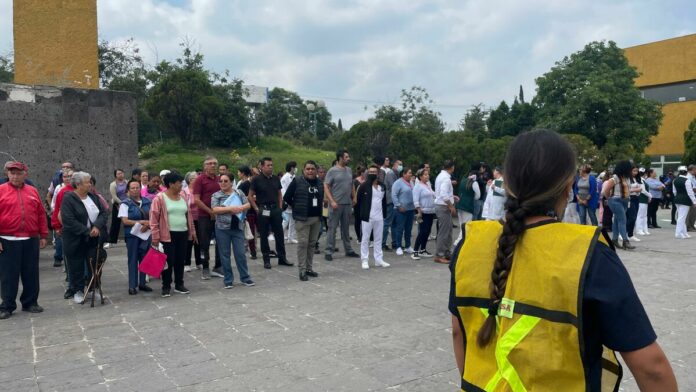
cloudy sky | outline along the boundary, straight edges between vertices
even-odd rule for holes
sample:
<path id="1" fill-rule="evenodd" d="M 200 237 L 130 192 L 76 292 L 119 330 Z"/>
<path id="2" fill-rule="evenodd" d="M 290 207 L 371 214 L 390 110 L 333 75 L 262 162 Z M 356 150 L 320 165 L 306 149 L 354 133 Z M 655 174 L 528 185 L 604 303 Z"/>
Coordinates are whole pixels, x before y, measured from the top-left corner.
<path id="1" fill-rule="evenodd" d="M 455 128 L 465 112 L 474 104 L 495 105 L 504 99 L 510 102 L 518 92 L 519 84 L 524 86 L 526 99 L 534 95 L 534 78 L 544 73 L 557 61 L 594 40 L 612 40 L 625 47 L 696 32 L 696 6 L 692 0 L 564 0 L 554 1 L 528 0 L 444 1 L 398 0 L 265 1 L 213 0 L 98 0 L 99 38 L 118 42 L 134 37 L 148 63 L 174 58 L 180 53 L 179 42 L 186 38 L 193 39 L 204 55 L 207 67 L 219 71 L 228 70 L 248 84 L 291 89 L 307 99 L 324 99 L 336 122 L 339 118 L 348 126 L 371 115 L 376 104 L 398 104 L 400 91 L 414 85 L 425 86 L 450 129 Z M 0 0 L 0 54 L 12 51 L 12 1 Z"/>

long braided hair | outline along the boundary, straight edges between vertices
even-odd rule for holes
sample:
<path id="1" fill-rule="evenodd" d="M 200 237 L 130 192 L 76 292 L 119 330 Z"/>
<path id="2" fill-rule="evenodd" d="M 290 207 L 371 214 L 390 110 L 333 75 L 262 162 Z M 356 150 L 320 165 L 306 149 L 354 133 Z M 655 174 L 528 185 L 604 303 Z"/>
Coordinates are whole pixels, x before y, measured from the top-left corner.
<path id="1" fill-rule="evenodd" d="M 576 156 L 570 144 L 556 132 L 545 130 L 535 130 L 518 135 L 508 149 L 503 170 L 506 190 L 508 195 L 505 205 L 506 213 L 503 221 L 503 230 L 499 240 L 495 263 L 491 273 L 490 300 L 487 317 L 477 336 L 477 344 L 481 347 L 487 346 L 495 332 L 497 311 L 506 289 L 506 285 L 512 267 L 515 247 L 526 229 L 525 218 L 536 216 L 557 216 L 556 211 L 562 211 L 565 207 L 569 187 L 574 177 L 576 169 Z"/>

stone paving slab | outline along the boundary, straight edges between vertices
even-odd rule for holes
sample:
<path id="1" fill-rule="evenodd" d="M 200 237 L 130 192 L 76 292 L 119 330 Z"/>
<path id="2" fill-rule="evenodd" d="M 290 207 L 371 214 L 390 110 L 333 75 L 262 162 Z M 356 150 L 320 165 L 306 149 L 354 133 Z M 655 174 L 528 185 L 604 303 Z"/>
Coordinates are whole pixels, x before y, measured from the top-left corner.
<path id="1" fill-rule="evenodd" d="M 419 261 L 386 253 L 391 268 L 362 271 L 359 260 L 337 256 L 331 263 L 318 256 L 314 267 L 321 277 L 305 282 L 298 281 L 296 268 L 278 267 L 266 271 L 259 260 L 249 262 L 251 274 L 258 286 L 224 289 L 221 278 L 201 282 L 198 270 L 186 274 L 185 281 L 191 295 L 174 294 L 169 298 L 159 298 L 160 281 L 150 282 L 155 292 L 128 296 L 125 247 L 122 243 L 109 250 L 109 259 L 104 274 L 104 290 L 110 304 L 93 308 L 61 299 L 65 286 L 62 268 L 52 268 L 51 249 L 41 253 L 41 304 L 47 311 L 38 315 L 17 312 L 12 318 L 1 322 L 0 390 L 7 391 L 297 391 L 457 391 L 459 382 L 451 346 L 450 318 L 447 309 L 449 270 L 425 258 Z M 675 371 L 682 390 L 696 390 L 696 263 L 696 240 L 673 240 L 673 228 L 661 209 L 662 228 L 638 243 L 636 251 L 620 252 Z M 625 391 L 638 391 L 631 374 L 627 371 L 621 388 Z M 295 261 L 296 246 L 287 245 L 290 260 Z"/>

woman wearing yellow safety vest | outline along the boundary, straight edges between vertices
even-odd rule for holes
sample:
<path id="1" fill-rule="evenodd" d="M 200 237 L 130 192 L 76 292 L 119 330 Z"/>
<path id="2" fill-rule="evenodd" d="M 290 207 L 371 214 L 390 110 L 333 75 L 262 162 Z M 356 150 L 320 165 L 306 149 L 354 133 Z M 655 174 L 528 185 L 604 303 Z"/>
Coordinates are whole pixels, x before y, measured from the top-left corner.
<path id="1" fill-rule="evenodd" d="M 451 263 L 452 279 L 449 306 L 452 317 L 454 352 L 462 378 L 461 389 L 467 391 L 593 391 L 618 390 L 622 370 L 613 351 L 619 351 L 642 391 L 677 391 L 676 380 L 625 268 L 613 249 L 613 244 L 594 226 L 560 223 L 576 171 L 575 155 L 570 145 L 556 132 L 537 130 L 519 135 L 508 149 L 503 173 L 508 198 L 504 221 L 476 221 L 467 223 L 464 238 L 458 245 Z"/>

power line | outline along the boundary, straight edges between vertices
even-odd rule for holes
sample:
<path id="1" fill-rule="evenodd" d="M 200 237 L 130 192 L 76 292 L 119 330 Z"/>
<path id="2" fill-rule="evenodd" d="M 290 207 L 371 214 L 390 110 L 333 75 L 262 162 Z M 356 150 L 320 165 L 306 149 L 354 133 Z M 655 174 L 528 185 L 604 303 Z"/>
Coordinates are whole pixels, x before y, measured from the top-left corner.
<path id="1" fill-rule="evenodd" d="M 306 94 L 298 93 L 298 95 L 311 98 L 315 98 L 324 100 L 344 103 L 366 105 L 364 104 L 375 105 L 394 105 L 398 103 L 397 99 L 391 102 L 374 100 L 357 98 L 343 98 L 326 96 L 310 94 Z M 446 104 L 442 104 L 434 103 L 428 106 L 439 108 L 465 109 L 469 109 L 474 107 L 477 105 Z"/>

